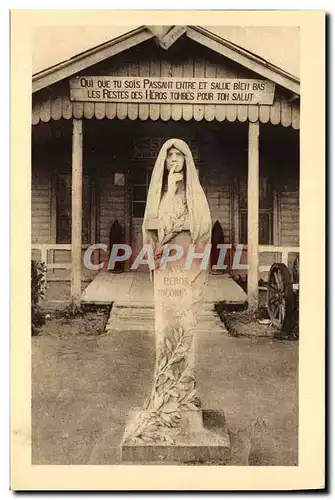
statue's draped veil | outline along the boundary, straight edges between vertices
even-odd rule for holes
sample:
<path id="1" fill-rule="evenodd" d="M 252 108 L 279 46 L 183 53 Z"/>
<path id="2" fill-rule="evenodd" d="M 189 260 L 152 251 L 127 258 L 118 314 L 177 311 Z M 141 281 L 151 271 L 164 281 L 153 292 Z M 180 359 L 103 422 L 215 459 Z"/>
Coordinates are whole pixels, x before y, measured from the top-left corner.
<path id="1" fill-rule="evenodd" d="M 210 243 L 211 231 L 211 218 L 208 203 L 206 197 L 199 181 L 197 173 L 189 146 L 183 141 L 179 139 L 168 139 L 162 146 L 156 161 L 152 174 L 148 193 L 142 229 L 143 237 L 143 244 L 149 243 L 153 243 L 152 236 L 146 228 L 147 219 L 158 218 L 160 204 L 162 193 L 162 185 L 166 159 L 168 150 L 173 147 L 182 152 L 185 158 L 186 178 L 186 199 L 189 215 L 191 239 L 195 243 L 201 242 L 205 244 Z"/>

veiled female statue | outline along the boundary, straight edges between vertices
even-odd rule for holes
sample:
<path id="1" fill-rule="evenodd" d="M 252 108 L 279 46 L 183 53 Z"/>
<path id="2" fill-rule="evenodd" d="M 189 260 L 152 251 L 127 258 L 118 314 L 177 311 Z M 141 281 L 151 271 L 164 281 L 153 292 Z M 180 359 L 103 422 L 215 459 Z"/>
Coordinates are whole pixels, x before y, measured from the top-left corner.
<path id="1" fill-rule="evenodd" d="M 152 243 L 157 251 L 164 243 L 171 243 L 172 239 L 184 232 L 183 228 L 185 224 L 189 227 L 188 236 L 189 242 L 199 245 L 205 245 L 210 242 L 211 228 L 211 218 L 207 200 L 203 190 L 201 186 L 190 149 L 186 143 L 179 139 L 170 139 L 164 143 L 160 151 L 154 167 L 148 192 L 143 225 L 143 243 Z M 153 231 L 148 230 L 148 221 L 158 218 L 161 225 L 156 236 Z"/>
<path id="2" fill-rule="evenodd" d="M 135 444 L 146 442 L 172 444 L 189 428 L 189 421 L 193 414 L 199 412 L 195 383 L 194 348 L 194 335 L 197 315 L 206 278 L 207 269 L 200 265 L 203 261 L 199 258 L 192 259 L 192 266 L 186 266 L 187 255 L 191 245 L 196 253 L 203 252 L 210 241 L 211 233 L 211 218 L 207 200 L 200 183 L 191 152 L 187 144 L 180 139 L 169 139 L 161 148 L 154 167 L 148 193 L 143 225 L 143 243 L 152 245 L 156 266 L 153 277 L 155 312 L 156 363 L 151 392 L 138 416 L 128 430 L 128 438 Z M 162 267 L 161 258 L 165 244 L 179 246 L 181 253 L 176 250 L 175 259 Z"/>

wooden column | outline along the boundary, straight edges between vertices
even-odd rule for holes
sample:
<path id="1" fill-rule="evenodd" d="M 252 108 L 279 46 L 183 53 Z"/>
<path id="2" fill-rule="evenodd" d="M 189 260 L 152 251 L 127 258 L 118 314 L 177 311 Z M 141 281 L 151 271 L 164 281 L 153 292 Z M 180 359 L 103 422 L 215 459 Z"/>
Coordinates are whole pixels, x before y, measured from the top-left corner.
<path id="1" fill-rule="evenodd" d="M 236 249 L 237 245 L 240 241 L 240 225 L 239 202 L 239 179 L 235 174 L 233 181 L 233 245 L 231 257 L 231 265 L 233 264 L 234 256 Z M 239 272 L 232 269 L 233 275 Z"/>
<path id="2" fill-rule="evenodd" d="M 280 207 L 280 201 L 278 189 L 278 183 L 277 179 L 274 180 L 273 193 L 273 225 L 272 223 L 273 231 L 273 235 L 272 242 L 273 240 L 273 245 L 278 246 L 280 245 L 280 217 L 279 213 Z"/>
<path id="3" fill-rule="evenodd" d="M 82 238 L 82 207 L 83 155 L 82 128 L 82 120 L 73 118 L 72 146 L 72 227 L 71 250 L 71 301 L 74 306 L 79 306 L 81 299 L 81 264 L 82 258 L 81 254 Z"/>
<path id="4" fill-rule="evenodd" d="M 124 205 L 124 209 L 125 213 L 124 222 L 124 241 L 126 245 L 132 246 L 131 236 L 132 232 L 132 207 L 131 184 L 131 173 L 129 169 L 125 173 L 125 182 Z M 128 258 L 125 263 L 124 269 L 127 273 L 130 269 L 130 262 Z"/>
<path id="5" fill-rule="evenodd" d="M 50 191 L 49 189 L 50 197 L 50 243 L 57 243 L 57 171 L 53 168 L 50 175 Z M 56 251 L 51 249 L 49 252 L 49 261 L 53 264 L 55 263 L 55 259 Z M 51 274 L 55 275 L 55 269 L 53 269 Z"/>
<path id="6" fill-rule="evenodd" d="M 258 258 L 259 230 L 259 121 L 255 122 L 249 122 L 248 141 L 248 267 L 248 305 L 250 310 L 257 310 L 258 306 Z"/>

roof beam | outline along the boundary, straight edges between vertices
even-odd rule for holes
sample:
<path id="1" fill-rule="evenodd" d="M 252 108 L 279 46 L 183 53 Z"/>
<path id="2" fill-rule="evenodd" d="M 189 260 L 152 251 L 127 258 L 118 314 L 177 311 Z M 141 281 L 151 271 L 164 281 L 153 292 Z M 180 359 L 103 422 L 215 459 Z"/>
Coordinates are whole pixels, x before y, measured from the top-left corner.
<path id="1" fill-rule="evenodd" d="M 56 68 L 52 67 L 33 76 L 32 89 L 33 94 L 39 90 L 55 83 L 63 79 L 73 75 L 88 67 L 96 64 L 134 46 L 153 38 L 153 34 L 145 28 L 139 28 L 137 33 L 132 32 L 125 37 L 120 37 L 119 40 L 113 40 L 109 42 L 103 47 L 99 46 L 76 56 L 58 65 Z"/>
<path id="2" fill-rule="evenodd" d="M 186 32 L 187 26 L 177 25 L 175 26 L 146 26 L 155 36 L 158 44 L 163 49 L 167 50 Z"/>
<path id="3" fill-rule="evenodd" d="M 292 76 L 292 79 L 271 68 L 271 65 L 260 59 L 255 56 L 250 55 L 243 51 L 238 51 L 236 45 L 232 48 L 227 44 L 223 43 L 226 41 L 220 39 L 220 42 L 215 39 L 215 36 L 211 37 L 206 33 L 202 33 L 200 28 L 187 27 L 186 36 L 192 40 L 212 50 L 255 72 L 291 91 L 296 94 L 300 94 L 300 84 Z"/>
<path id="4" fill-rule="evenodd" d="M 34 75 L 32 81 L 32 89 L 34 93 L 59 81 L 74 75 L 85 69 L 120 53 L 150 39 L 155 38 L 160 46 L 166 50 L 186 31 L 186 36 L 192 40 L 260 75 L 291 91 L 297 99 L 300 94 L 300 83 L 299 79 L 252 53 L 247 51 L 199 26 L 177 26 L 143 26 L 110 41 L 88 50 L 57 65 L 42 71 Z"/>

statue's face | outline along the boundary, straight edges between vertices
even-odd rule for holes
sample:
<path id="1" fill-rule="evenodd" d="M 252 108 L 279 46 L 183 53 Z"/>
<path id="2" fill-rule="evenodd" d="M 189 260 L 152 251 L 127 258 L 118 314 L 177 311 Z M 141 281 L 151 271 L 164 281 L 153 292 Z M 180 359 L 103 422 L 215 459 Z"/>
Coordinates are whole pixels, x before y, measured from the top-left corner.
<path id="1" fill-rule="evenodd" d="M 173 147 L 168 150 L 166 160 L 166 167 L 169 172 L 174 166 L 175 168 L 174 172 L 181 172 L 184 166 L 184 162 L 185 160 L 184 156 L 182 152 L 176 148 Z"/>

